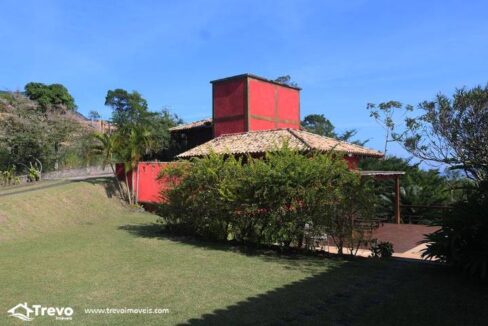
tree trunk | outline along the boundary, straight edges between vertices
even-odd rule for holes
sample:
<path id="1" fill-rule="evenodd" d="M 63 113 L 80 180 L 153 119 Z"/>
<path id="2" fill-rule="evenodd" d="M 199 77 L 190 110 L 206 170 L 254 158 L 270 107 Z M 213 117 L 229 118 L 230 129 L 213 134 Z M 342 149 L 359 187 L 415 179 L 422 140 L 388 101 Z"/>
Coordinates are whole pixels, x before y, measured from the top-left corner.
<path id="1" fill-rule="evenodd" d="M 132 200 L 132 196 L 128 181 L 128 178 L 127 173 L 124 169 L 125 181 L 126 181 L 127 193 L 130 206 L 131 205 L 133 204 Z"/>

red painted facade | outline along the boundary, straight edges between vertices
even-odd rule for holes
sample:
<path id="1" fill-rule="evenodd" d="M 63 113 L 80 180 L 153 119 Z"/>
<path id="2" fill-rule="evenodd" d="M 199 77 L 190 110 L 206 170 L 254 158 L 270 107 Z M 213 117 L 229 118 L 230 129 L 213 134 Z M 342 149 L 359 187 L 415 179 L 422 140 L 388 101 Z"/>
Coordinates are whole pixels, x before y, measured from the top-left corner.
<path id="1" fill-rule="evenodd" d="M 213 86 L 212 92 L 213 112 L 214 138 L 224 134 L 283 128 L 300 129 L 300 88 L 287 86 L 252 75 L 239 75 L 232 77 L 211 82 Z"/>
<path id="2" fill-rule="evenodd" d="M 127 172 L 127 176 L 129 187 L 135 190 L 137 201 L 141 203 L 159 203 L 162 201 L 161 192 L 169 188 L 171 183 L 167 180 L 163 179 L 158 179 L 160 172 L 166 168 L 171 164 L 175 164 L 176 163 L 158 162 L 140 162 L 136 170 Z M 122 164 L 117 164 L 116 169 L 116 173 L 118 178 L 125 181 L 124 170 Z"/>
<path id="3" fill-rule="evenodd" d="M 170 180 L 164 179 L 158 179 L 160 172 L 171 164 L 179 164 L 175 162 L 170 163 L 166 162 L 140 162 L 137 169 L 132 173 L 131 171 L 127 173 L 128 182 L 130 187 L 135 186 L 136 196 L 138 203 L 161 203 L 163 200 L 161 196 L 161 192 L 171 187 L 171 184 Z M 359 158 L 356 156 L 347 157 L 346 155 L 345 159 L 350 169 L 357 169 Z M 116 172 L 119 179 L 125 182 L 125 177 L 123 171 L 123 164 L 117 164 Z"/>
<path id="4" fill-rule="evenodd" d="M 354 155 L 355 156 L 345 156 L 344 158 L 346 161 L 349 168 L 349 169 L 353 170 L 357 170 L 358 168 L 359 161 L 359 157 Z"/>
<path id="5" fill-rule="evenodd" d="M 224 134 L 239 133 L 250 131 L 269 130 L 283 128 L 300 129 L 300 88 L 284 85 L 256 76 L 245 74 L 218 80 L 212 81 L 213 131 L 213 138 Z M 141 162 L 136 170 L 127 174 L 130 188 L 134 184 L 138 202 L 145 203 L 157 203 L 162 201 L 160 194 L 163 190 L 169 188 L 170 182 L 166 180 L 158 180 L 159 173 L 169 165 L 175 163 L 147 162 Z M 355 156 L 344 156 L 350 169 L 357 169 L 359 157 Z M 122 165 L 117 165 L 117 176 L 125 181 Z"/>

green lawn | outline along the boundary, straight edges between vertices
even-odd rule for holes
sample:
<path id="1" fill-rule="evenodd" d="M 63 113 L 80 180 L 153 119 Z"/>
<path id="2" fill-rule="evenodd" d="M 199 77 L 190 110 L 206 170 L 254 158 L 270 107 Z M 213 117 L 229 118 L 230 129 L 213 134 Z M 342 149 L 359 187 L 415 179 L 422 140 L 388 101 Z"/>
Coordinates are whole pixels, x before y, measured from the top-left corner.
<path id="1" fill-rule="evenodd" d="M 67 183 L 55 182 L 38 185 L 36 189 L 25 187 L 0 191 L 0 325 L 19 325 L 24 322 L 7 315 L 7 310 L 21 302 L 46 306 L 68 306 L 74 309 L 73 322 L 63 322 L 78 325 L 168 325 L 180 324 L 203 325 L 272 324 L 371 325 L 488 325 L 488 287 L 464 280 L 439 266 L 395 261 L 386 262 L 367 260 L 343 261 L 315 257 L 279 256 L 271 252 L 247 252 L 231 246 L 204 243 L 181 237 L 171 237 L 159 232 L 153 224 L 156 220 L 155 215 L 127 210 L 112 195 L 111 188 L 101 181 Z M 161 315 L 91 315 L 83 313 L 85 308 L 168 308 L 170 313 Z M 49 317 L 34 317 L 33 325 L 63 324 Z"/>

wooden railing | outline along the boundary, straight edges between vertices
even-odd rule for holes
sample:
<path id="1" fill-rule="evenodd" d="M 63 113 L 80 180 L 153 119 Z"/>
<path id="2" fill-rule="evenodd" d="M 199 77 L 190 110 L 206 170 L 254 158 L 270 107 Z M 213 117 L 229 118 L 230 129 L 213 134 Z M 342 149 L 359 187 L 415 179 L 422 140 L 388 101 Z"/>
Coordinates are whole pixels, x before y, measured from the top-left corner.
<path id="1" fill-rule="evenodd" d="M 433 211 L 437 211 L 440 218 L 442 217 L 453 207 L 445 205 L 400 205 L 402 223 L 411 224 L 423 224 L 422 221 L 425 220 L 430 219 L 429 216 Z M 418 213 L 412 213 L 411 210 L 418 210 Z"/>

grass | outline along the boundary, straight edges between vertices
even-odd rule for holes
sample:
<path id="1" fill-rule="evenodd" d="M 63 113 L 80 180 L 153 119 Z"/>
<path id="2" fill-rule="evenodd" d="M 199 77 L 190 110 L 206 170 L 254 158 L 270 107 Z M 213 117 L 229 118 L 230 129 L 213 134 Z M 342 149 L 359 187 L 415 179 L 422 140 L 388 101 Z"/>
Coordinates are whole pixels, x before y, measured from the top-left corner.
<path id="1" fill-rule="evenodd" d="M 390 325 L 485 325 L 488 321 L 488 293 L 486 285 L 472 283 L 439 266 L 397 261 L 343 260 L 304 256 L 280 256 L 272 252 L 252 252 L 228 245 L 206 243 L 182 237 L 172 237 L 160 232 L 153 214 L 128 210 L 118 202 L 105 179 L 88 182 L 51 183 L 0 192 L 0 325 L 21 325 L 21 321 L 7 315 L 6 311 L 21 301 L 46 306 L 71 306 L 75 312 L 71 324 L 80 325 L 226 325 L 249 324 Z M 91 315 L 83 313 L 84 308 L 168 308 L 171 313 L 162 315 Z M 55 321 L 50 317 L 36 317 L 33 324 L 50 325 Z"/>

